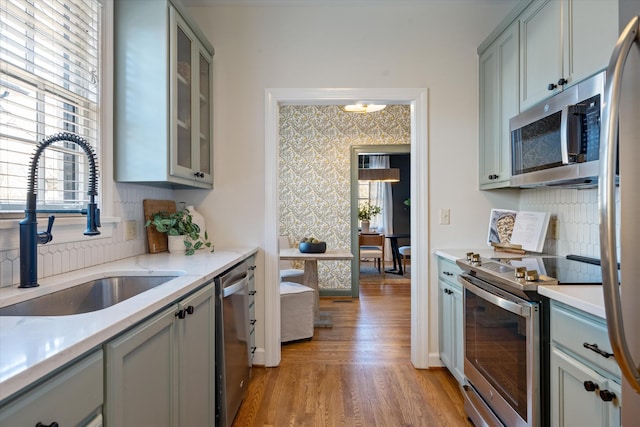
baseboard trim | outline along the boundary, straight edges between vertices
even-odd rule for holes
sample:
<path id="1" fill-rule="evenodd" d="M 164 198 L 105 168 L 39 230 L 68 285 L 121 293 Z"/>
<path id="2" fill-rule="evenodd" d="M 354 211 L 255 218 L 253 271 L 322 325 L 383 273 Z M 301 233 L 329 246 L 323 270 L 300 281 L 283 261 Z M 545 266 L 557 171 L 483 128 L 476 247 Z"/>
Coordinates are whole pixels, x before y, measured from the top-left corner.
<path id="1" fill-rule="evenodd" d="M 352 297 L 352 293 L 351 289 L 326 289 L 322 290 L 322 289 L 318 292 L 320 292 L 320 297 Z"/>

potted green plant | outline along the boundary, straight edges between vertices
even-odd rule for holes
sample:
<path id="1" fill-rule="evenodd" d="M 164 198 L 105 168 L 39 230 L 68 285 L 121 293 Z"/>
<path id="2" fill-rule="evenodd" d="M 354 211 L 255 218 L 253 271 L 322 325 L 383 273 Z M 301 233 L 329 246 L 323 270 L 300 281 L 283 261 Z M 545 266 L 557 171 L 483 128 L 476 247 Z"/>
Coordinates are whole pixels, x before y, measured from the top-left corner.
<path id="1" fill-rule="evenodd" d="M 169 252 L 176 252 L 184 249 L 186 255 L 192 255 L 197 250 L 204 247 L 210 248 L 212 253 L 215 250 L 212 244 L 208 239 L 208 235 L 206 231 L 201 235 L 201 231 L 199 226 L 193 222 L 193 218 L 189 210 L 185 208 L 174 213 L 169 213 L 165 211 L 158 212 L 152 215 L 151 219 L 147 220 L 145 227 L 153 226 L 158 232 L 168 235 Z"/>
<path id="2" fill-rule="evenodd" d="M 372 205 L 368 202 L 364 202 L 359 205 L 358 210 L 358 218 L 361 222 L 361 230 L 366 233 L 369 232 L 370 222 L 372 217 L 378 214 L 382 211 L 382 208 L 376 205 Z"/>

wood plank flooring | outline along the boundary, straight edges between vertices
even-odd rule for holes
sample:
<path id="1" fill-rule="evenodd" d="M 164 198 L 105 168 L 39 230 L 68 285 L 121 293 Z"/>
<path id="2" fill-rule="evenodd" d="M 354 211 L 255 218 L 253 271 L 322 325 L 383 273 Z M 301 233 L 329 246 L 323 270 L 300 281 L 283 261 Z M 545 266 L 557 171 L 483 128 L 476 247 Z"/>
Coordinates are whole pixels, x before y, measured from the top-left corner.
<path id="1" fill-rule="evenodd" d="M 370 278 L 361 275 L 360 299 L 321 298 L 321 309 L 333 313 L 333 328 L 316 328 L 313 340 L 282 345 L 282 364 L 276 368 L 255 367 L 247 395 L 236 417 L 233 427 L 265 426 L 348 426 L 467 426 L 472 426 L 465 415 L 462 397 L 456 381 L 446 369 L 417 370 L 410 362 L 410 282 L 396 277 L 381 283 L 379 276 Z"/>

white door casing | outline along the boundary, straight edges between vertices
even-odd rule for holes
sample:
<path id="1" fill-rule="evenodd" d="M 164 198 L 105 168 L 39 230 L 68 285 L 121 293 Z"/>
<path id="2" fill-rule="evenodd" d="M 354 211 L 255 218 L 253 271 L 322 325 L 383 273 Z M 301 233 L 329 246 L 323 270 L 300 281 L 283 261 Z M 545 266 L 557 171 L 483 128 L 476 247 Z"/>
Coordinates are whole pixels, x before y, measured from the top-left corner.
<path id="1" fill-rule="evenodd" d="M 412 257 L 416 262 L 412 264 L 411 291 L 411 361 L 416 368 L 425 369 L 429 367 L 429 290 L 428 253 L 429 249 L 428 190 L 428 90 L 424 88 L 381 88 L 359 89 L 311 88 L 267 88 L 265 92 L 265 245 L 265 283 L 264 287 L 265 317 L 265 334 L 264 365 L 268 367 L 278 366 L 281 358 L 280 339 L 280 311 L 278 242 L 279 220 L 279 105 L 341 105 L 362 101 L 378 104 L 409 104 L 411 113 L 411 219 Z"/>

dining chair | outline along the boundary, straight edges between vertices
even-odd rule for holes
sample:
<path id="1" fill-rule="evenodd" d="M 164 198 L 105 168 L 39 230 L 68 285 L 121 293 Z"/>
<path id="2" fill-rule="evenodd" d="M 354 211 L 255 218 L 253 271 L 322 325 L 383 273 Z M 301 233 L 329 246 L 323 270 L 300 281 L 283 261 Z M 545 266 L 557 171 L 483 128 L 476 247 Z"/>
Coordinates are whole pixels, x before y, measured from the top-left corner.
<path id="1" fill-rule="evenodd" d="M 398 253 L 402 256 L 403 268 L 403 272 L 407 273 L 406 272 L 406 260 L 411 257 L 411 246 L 402 246 L 398 248 Z"/>
<path id="2" fill-rule="evenodd" d="M 280 277 L 281 281 L 293 282 L 295 283 L 304 284 L 303 282 L 304 270 L 300 269 L 293 268 L 293 263 L 289 260 L 279 260 Z M 289 248 L 291 247 L 288 236 L 279 236 L 279 248 Z"/>
<path id="3" fill-rule="evenodd" d="M 359 260 L 370 258 L 374 258 L 374 267 L 377 260 L 377 267 L 379 272 L 384 276 L 385 272 L 384 264 L 385 258 L 385 254 L 384 250 L 385 244 L 385 238 L 384 234 L 359 234 Z"/>

